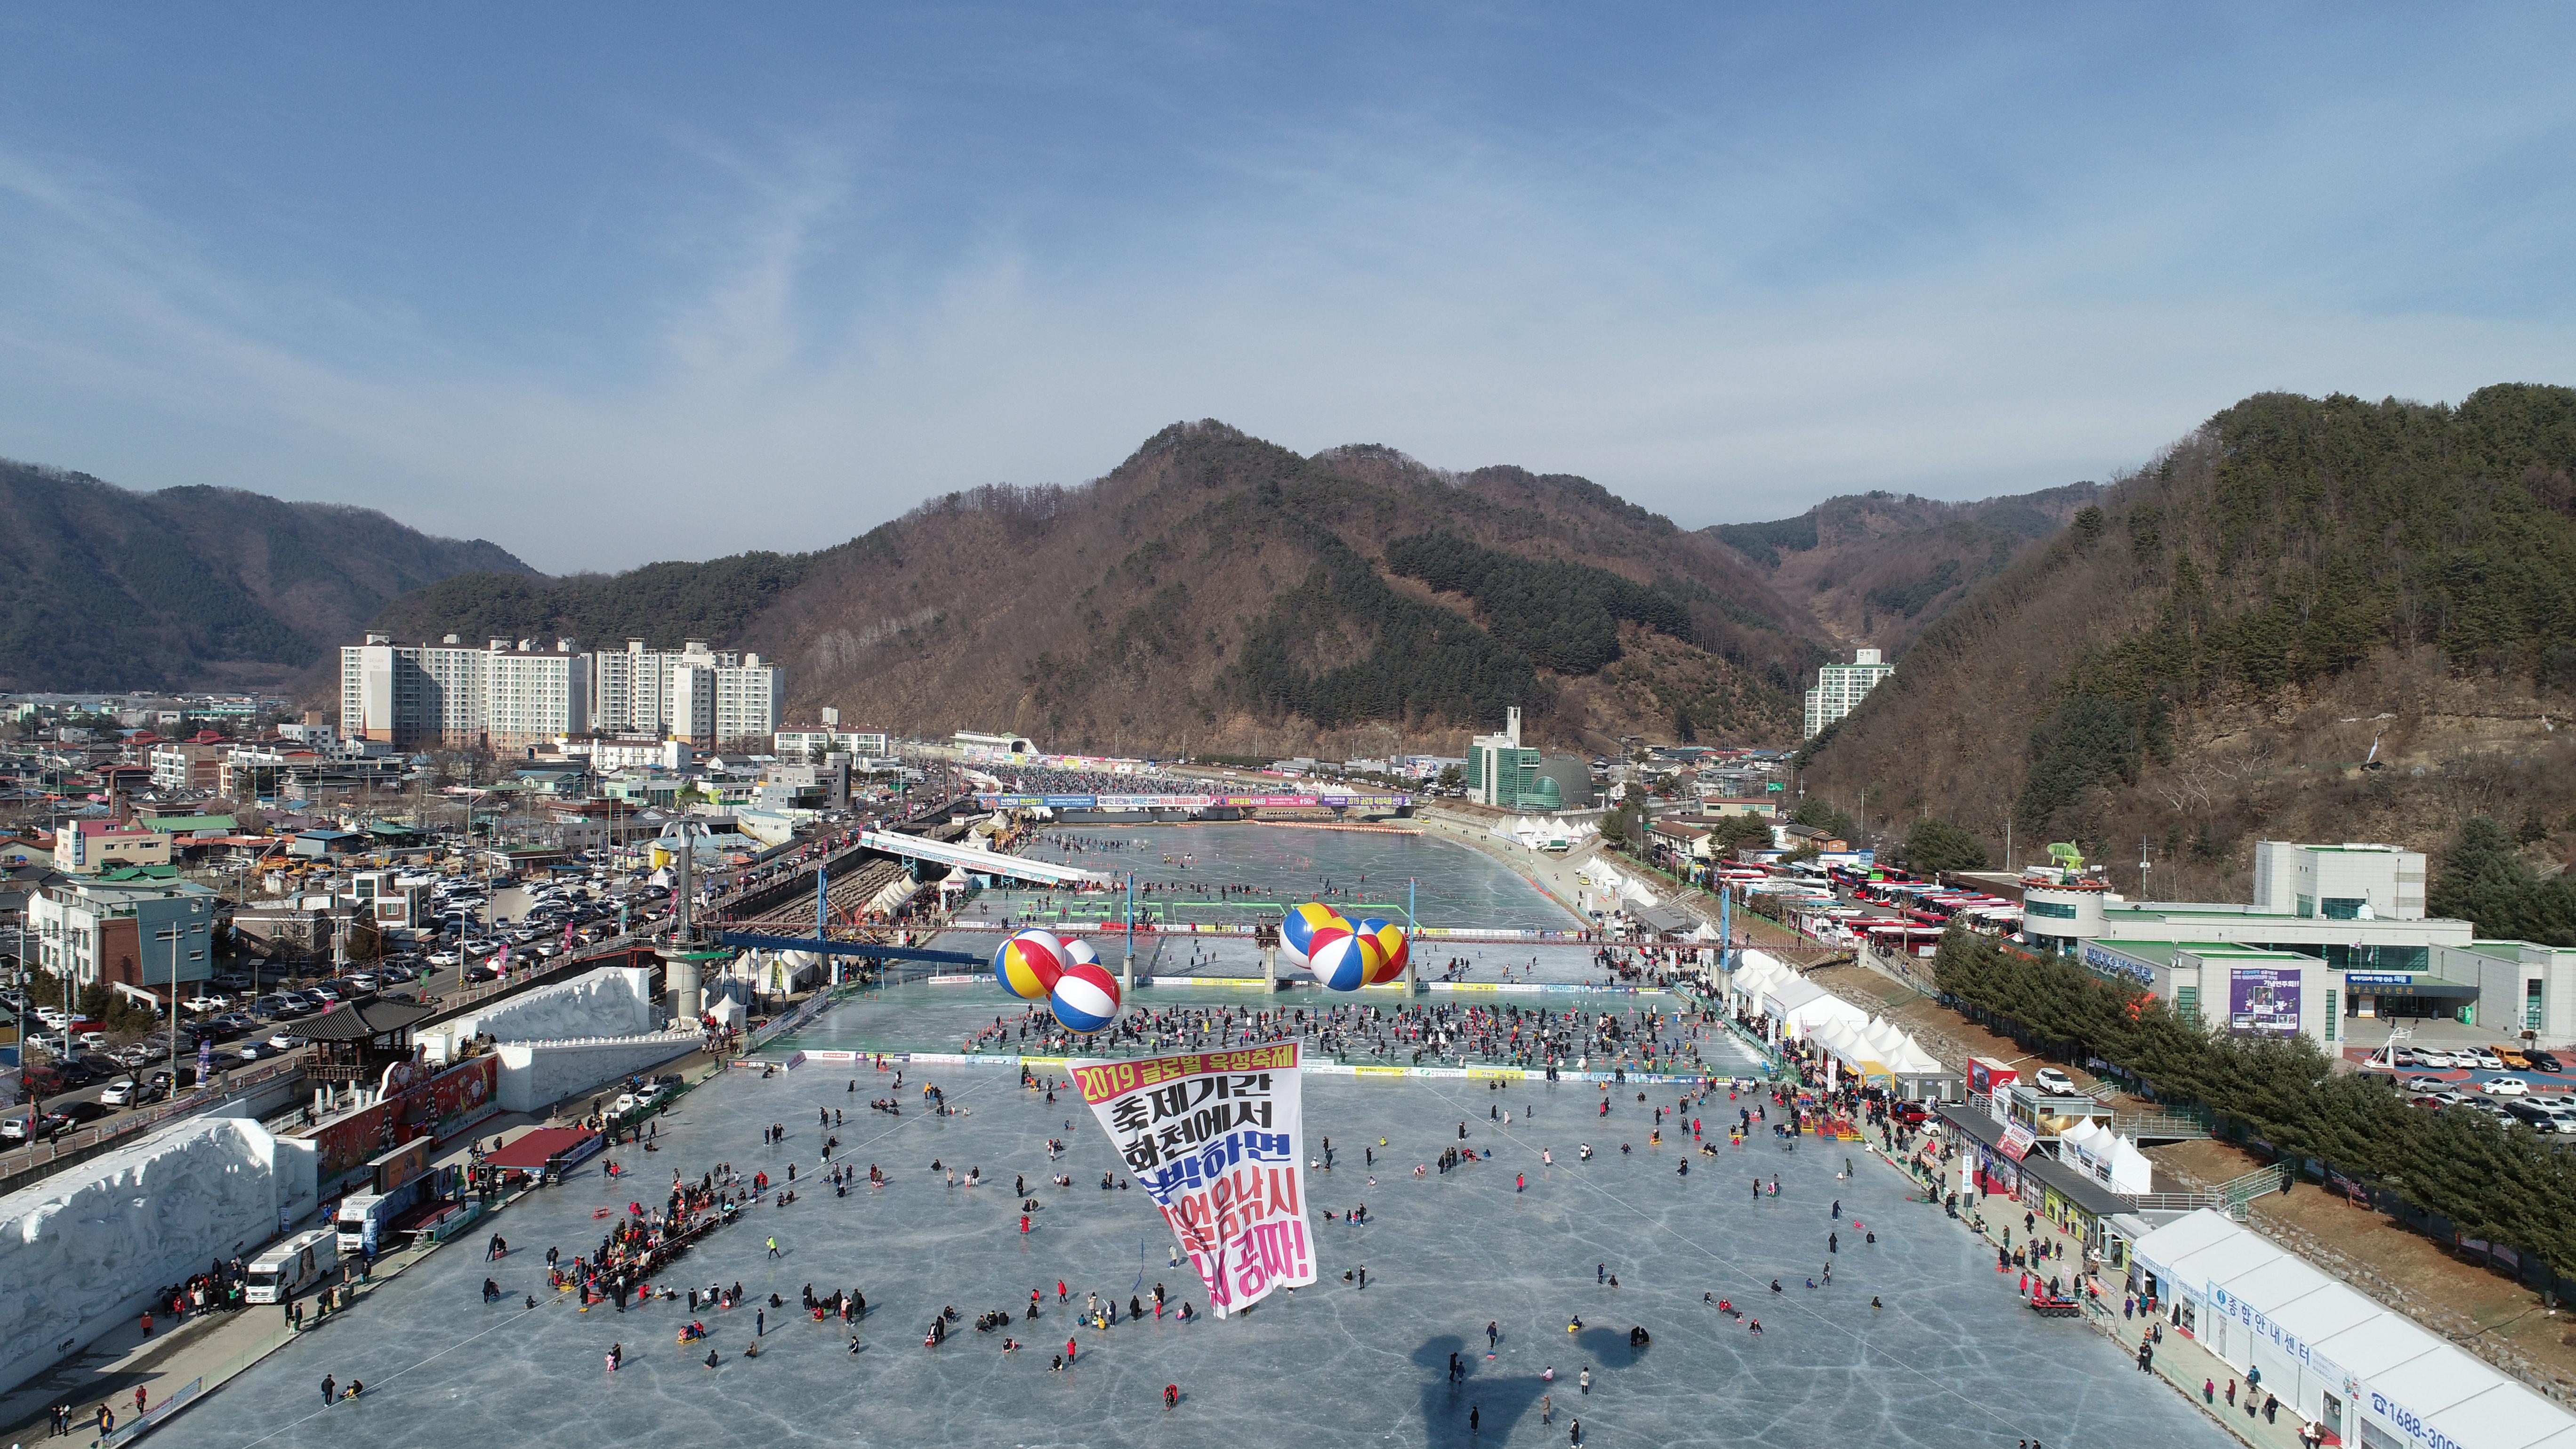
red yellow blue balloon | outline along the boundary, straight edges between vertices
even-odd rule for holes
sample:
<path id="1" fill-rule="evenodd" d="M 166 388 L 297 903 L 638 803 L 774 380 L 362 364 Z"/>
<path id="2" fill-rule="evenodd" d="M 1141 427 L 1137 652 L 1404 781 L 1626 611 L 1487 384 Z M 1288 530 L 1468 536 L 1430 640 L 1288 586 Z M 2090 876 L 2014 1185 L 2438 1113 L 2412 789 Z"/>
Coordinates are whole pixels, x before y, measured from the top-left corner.
<path id="1" fill-rule="evenodd" d="M 1025 1000 L 1047 1000 L 1066 963 L 1066 946 L 1053 933 L 1032 928 L 1006 939 L 996 951 L 992 961 L 992 973 L 1008 993 Z"/>
<path id="2" fill-rule="evenodd" d="M 1093 1034 L 1114 1024 L 1122 1007 L 1118 979 L 1096 960 L 1074 962 L 1064 968 L 1055 982 L 1050 997 L 1053 1013 L 1067 1030 L 1079 1034 Z"/>
<path id="3" fill-rule="evenodd" d="M 1373 985 L 1387 984 L 1402 978 L 1409 959 L 1409 940 L 1403 929 L 1386 920 L 1371 918 L 1357 922 L 1357 934 L 1376 943 L 1380 955 L 1377 967 L 1364 984 Z"/>
<path id="4" fill-rule="evenodd" d="M 1317 932 L 1312 942 L 1310 964 L 1320 983 L 1333 991 L 1353 991 L 1368 983 L 1384 964 L 1383 952 L 1376 937 L 1337 928 Z"/>
<path id="5" fill-rule="evenodd" d="M 1351 923 L 1330 907 L 1317 903 L 1309 902 L 1290 907 L 1284 917 L 1281 929 L 1283 948 L 1297 965 L 1311 965 L 1311 949 L 1317 933 L 1329 929 L 1351 931 Z"/>

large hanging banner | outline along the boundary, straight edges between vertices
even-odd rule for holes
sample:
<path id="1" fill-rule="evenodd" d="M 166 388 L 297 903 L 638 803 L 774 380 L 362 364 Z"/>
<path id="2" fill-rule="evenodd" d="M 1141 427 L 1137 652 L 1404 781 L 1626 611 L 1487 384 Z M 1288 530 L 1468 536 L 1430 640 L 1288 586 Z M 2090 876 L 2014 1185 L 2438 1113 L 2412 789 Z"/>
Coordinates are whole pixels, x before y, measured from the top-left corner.
<path id="1" fill-rule="evenodd" d="M 1241 1050 L 1138 1059 L 1072 1061 L 1068 1070 L 1137 1181 L 1155 1201 L 1208 1289 L 1211 1306 L 1221 1318 L 1249 1306 L 1277 1287 L 1309 1286 L 1318 1277 L 1303 1205 L 1299 1045 L 1283 1043 Z"/>

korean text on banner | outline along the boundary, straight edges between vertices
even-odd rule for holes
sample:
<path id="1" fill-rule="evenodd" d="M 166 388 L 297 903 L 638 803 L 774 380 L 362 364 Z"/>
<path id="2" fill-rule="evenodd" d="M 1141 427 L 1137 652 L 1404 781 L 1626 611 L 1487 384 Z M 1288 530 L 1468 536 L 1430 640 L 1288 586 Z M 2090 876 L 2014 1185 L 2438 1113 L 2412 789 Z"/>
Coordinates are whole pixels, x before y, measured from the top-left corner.
<path id="1" fill-rule="evenodd" d="M 1303 1208 L 1299 1045 L 1280 1043 L 1239 1050 L 1131 1060 L 1075 1060 L 1069 1072 L 1136 1180 L 1157 1204 L 1208 1289 L 1211 1305 L 1221 1318 L 1256 1302 L 1275 1288 L 1305 1286 L 1316 1282 L 1313 1242 Z"/>

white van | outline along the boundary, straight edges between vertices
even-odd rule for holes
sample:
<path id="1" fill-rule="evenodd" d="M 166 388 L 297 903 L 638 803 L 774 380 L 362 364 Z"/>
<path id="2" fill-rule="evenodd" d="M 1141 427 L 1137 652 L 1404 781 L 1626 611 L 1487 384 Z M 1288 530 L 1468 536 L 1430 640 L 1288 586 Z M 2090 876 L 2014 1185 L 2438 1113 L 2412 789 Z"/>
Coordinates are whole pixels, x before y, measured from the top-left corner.
<path id="1" fill-rule="evenodd" d="M 338 1263 L 339 1239 L 335 1230 L 327 1228 L 305 1232 L 284 1240 L 256 1257 L 245 1271 L 245 1301 L 255 1304 L 276 1304 L 290 1301 L 300 1292 L 321 1282 Z"/>

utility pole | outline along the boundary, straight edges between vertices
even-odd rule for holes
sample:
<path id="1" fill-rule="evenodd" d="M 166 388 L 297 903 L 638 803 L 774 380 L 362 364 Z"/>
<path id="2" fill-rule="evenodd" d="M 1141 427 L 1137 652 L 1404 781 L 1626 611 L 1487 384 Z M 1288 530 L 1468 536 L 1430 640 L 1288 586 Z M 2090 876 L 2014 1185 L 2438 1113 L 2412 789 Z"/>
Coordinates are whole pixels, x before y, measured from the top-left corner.
<path id="1" fill-rule="evenodd" d="M 1420 990 L 1418 975 L 1418 960 L 1413 949 L 1418 931 L 1418 920 L 1415 913 L 1417 884 L 1416 878 L 1408 878 L 1407 905 L 1407 944 L 1406 985 L 1409 996 Z"/>
<path id="2" fill-rule="evenodd" d="M 1135 886 L 1135 875 L 1132 869 L 1127 873 L 1124 884 L 1125 898 L 1125 953 L 1122 968 L 1121 988 L 1123 997 L 1134 990 Z"/>

